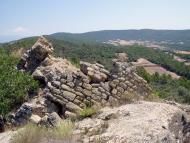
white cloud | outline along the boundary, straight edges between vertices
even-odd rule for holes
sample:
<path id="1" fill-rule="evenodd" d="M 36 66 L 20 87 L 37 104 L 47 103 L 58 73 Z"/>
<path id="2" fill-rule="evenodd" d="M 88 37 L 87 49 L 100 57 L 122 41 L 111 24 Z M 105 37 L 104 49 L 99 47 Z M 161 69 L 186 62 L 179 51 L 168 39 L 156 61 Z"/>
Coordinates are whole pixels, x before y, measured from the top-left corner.
<path id="1" fill-rule="evenodd" d="M 27 29 L 21 26 L 20 26 L 18 27 L 17 27 L 14 29 L 13 30 L 14 33 L 22 33 L 27 32 Z"/>

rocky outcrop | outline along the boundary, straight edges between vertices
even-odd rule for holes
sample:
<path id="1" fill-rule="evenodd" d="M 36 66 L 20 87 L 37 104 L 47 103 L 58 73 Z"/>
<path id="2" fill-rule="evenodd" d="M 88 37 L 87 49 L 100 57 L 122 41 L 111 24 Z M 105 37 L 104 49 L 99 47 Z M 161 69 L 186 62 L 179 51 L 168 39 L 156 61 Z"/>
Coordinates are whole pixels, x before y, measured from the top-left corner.
<path id="1" fill-rule="evenodd" d="M 103 108 L 90 118 L 86 118 L 82 120 L 75 122 L 75 127 L 73 133 L 73 138 L 77 137 L 75 142 L 78 143 L 127 143 L 175 143 L 189 143 L 190 135 L 190 127 L 189 116 L 180 108 L 184 105 L 177 106 L 172 104 L 140 101 L 132 104 L 123 105 L 119 107 L 113 107 L 115 108 L 107 107 Z M 56 127 L 61 121 L 58 115 L 54 112 L 44 117 L 41 122 L 42 125 L 54 126 Z M 4 133 L 0 134 L 0 142 L 5 143 L 9 143 L 11 138 L 16 132 L 9 131 Z"/>
<path id="2" fill-rule="evenodd" d="M 103 106 L 118 102 L 123 94 L 132 93 L 134 92 L 140 95 L 142 98 L 148 95 L 151 91 L 145 80 L 138 76 L 135 72 L 133 68 L 130 64 L 126 62 L 127 58 L 125 54 L 118 54 L 118 59 L 113 62 L 113 70 L 109 71 L 104 68 L 104 66 L 98 63 L 92 64 L 85 62 L 80 62 L 80 70 L 75 67 L 68 61 L 66 59 L 56 58 L 50 55 L 53 49 L 52 45 L 44 38 L 42 36 L 35 44 L 24 56 L 21 60 L 20 64 L 18 65 L 18 69 L 31 73 L 34 78 L 40 81 L 40 83 L 44 85 L 43 88 L 43 93 L 45 98 L 59 107 L 59 111 L 55 111 L 62 116 L 68 117 L 68 115 L 76 115 L 79 111 L 83 109 L 87 106 Z M 66 115 L 65 113 L 71 113 Z"/>
<path id="3" fill-rule="evenodd" d="M 52 43 L 49 43 L 43 36 L 41 37 L 40 37 L 36 43 L 35 43 L 31 49 L 27 51 L 28 52 L 24 54 L 19 63 L 17 67 L 17 68 L 21 70 L 21 69 L 25 71 L 30 72 L 32 73 L 41 63 L 47 56 L 53 52 L 53 48 L 51 44 Z"/>
<path id="4" fill-rule="evenodd" d="M 32 114 L 32 110 L 31 106 L 27 104 L 23 104 L 14 115 L 13 113 L 9 118 L 11 119 L 9 119 L 13 125 L 17 126 L 22 125 L 27 123 Z"/>
<path id="5" fill-rule="evenodd" d="M 189 143 L 188 132 L 183 131 L 189 129 L 187 121 L 186 113 L 178 107 L 162 103 L 146 102 L 142 101 L 135 104 L 131 104 L 125 105 L 119 107 L 111 108 L 108 107 L 101 109 L 99 114 L 93 118 L 87 118 L 83 120 L 76 123 L 76 128 L 75 133 L 82 137 L 81 142 L 88 143 L 93 143 L 97 142 L 102 143 L 138 143 L 142 142 L 151 143 Z"/>

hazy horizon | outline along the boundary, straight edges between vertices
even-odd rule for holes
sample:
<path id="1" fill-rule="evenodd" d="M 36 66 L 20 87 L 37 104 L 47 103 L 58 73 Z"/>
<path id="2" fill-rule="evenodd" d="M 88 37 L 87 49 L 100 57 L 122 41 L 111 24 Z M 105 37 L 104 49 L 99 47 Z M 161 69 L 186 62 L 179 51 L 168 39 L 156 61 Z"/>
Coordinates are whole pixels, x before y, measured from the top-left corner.
<path id="1" fill-rule="evenodd" d="M 19 0 L 15 1 L 9 0 L 1 0 L 0 5 L 0 15 L 2 19 L 0 26 L 0 42 L 5 42 L 22 38 L 27 37 L 38 35 L 45 35 L 60 32 L 79 33 L 83 33 L 92 31 L 109 30 L 118 30 L 139 29 L 174 30 L 179 30 L 190 29 L 190 9 L 189 10 L 190 1 L 186 0 L 161 0 L 157 1 L 145 0 L 140 1 L 138 0 L 103 0 L 99 1 L 95 0 L 88 1 L 90 0 L 53 0 L 55 1 L 49 0 Z"/>
<path id="2" fill-rule="evenodd" d="M 179 31 L 184 30 L 190 30 L 190 29 L 152 29 L 145 28 L 143 29 L 105 29 L 93 31 L 79 32 L 74 33 L 76 32 L 67 32 L 61 31 L 52 33 L 44 34 L 43 33 L 38 35 L 18 36 L 14 35 L 8 36 L 2 36 L 2 38 L 0 34 L 0 43 L 4 43 L 18 40 L 24 38 L 33 37 L 38 36 L 49 35 L 57 33 L 66 33 L 75 34 L 79 34 L 91 32 L 106 31 L 118 31 L 122 30 L 120 31 L 125 30 L 174 30 L 178 31 L 179 30 Z"/>

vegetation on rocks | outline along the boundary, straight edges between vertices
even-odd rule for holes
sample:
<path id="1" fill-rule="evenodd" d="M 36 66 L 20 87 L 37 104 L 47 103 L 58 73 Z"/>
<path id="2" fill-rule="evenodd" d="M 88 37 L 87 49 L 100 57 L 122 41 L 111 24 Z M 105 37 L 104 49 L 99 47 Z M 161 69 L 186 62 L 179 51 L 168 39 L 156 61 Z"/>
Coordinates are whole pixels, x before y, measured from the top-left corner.
<path id="1" fill-rule="evenodd" d="M 152 75 L 148 74 L 144 68 L 138 68 L 137 73 L 141 76 L 147 81 L 154 91 L 155 94 L 160 97 L 166 99 L 170 100 L 174 100 L 178 102 L 185 103 L 190 103 L 190 80 L 188 80 L 184 78 L 176 79 L 172 79 L 171 76 L 167 75 L 160 75 L 157 73 L 156 73 Z"/>
<path id="2" fill-rule="evenodd" d="M 16 65 L 18 61 L 18 59 L 12 56 L 7 55 L 4 51 L 1 50 L 0 53 L 0 114 L 6 115 L 9 112 L 14 108 L 24 102 L 25 99 L 28 92 L 31 91 L 31 92 L 37 89 L 38 85 L 32 78 L 32 77 L 27 74 L 21 72 L 16 69 Z"/>
<path id="3" fill-rule="evenodd" d="M 84 109 L 79 112 L 79 118 L 83 118 L 90 117 L 95 114 L 97 113 L 98 109 L 96 109 L 92 107 L 88 107 Z"/>

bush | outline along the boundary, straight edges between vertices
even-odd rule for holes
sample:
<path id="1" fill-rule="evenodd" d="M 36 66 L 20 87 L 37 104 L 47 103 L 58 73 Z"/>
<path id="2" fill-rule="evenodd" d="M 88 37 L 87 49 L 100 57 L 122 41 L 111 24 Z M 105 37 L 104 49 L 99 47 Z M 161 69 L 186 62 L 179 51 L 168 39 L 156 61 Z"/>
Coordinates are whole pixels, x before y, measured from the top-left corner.
<path id="1" fill-rule="evenodd" d="M 76 57 L 73 57 L 69 59 L 70 61 L 75 67 L 80 68 L 80 59 Z"/>
<path id="2" fill-rule="evenodd" d="M 186 78 L 172 79 L 171 76 L 163 74 L 164 75 L 160 75 L 157 73 L 156 73 L 152 75 L 148 74 L 145 69 L 141 68 L 140 67 L 137 71 L 138 75 L 139 75 L 148 81 L 149 84 L 153 90 L 155 96 L 149 97 L 150 98 L 154 98 L 157 100 L 156 98 L 159 97 L 163 99 L 169 100 L 173 100 L 177 102 L 184 103 L 190 103 L 190 80 L 186 79 Z"/>
<path id="3" fill-rule="evenodd" d="M 79 118 L 85 118 L 90 117 L 95 114 L 97 113 L 98 109 L 92 108 L 93 107 L 88 107 L 84 109 L 79 112 Z"/>
<path id="4" fill-rule="evenodd" d="M 9 112 L 15 107 L 23 103 L 26 98 L 26 96 L 29 91 L 33 91 L 37 90 L 38 86 L 37 82 L 33 80 L 31 76 L 27 74 L 21 72 L 16 69 L 16 65 L 18 61 L 18 59 L 12 56 L 10 56 L 6 54 L 2 51 L 0 51 L 0 114 L 5 115 Z"/>
<path id="5" fill-rule="evenodd" d="M 21 129 L 12 137 L 11 142 L 12 143 L 39 143 L 43 142 L 52 143 L 67 143 L 74 142 L 74 137 L 73 139 L 72 133 L 74 126 L 72 122 L 70 121 L 63 121 L 59 127 L 55 128 L 48 128 L 39 126 L 32 124 L 27 125 L 22 129 Z"/>

